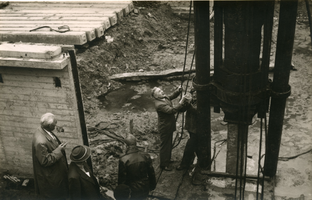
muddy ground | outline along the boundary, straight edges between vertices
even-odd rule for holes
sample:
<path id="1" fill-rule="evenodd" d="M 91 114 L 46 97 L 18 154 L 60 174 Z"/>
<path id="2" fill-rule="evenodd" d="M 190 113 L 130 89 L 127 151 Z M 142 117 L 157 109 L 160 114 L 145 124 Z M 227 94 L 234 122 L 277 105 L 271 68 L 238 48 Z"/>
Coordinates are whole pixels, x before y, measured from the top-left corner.
<path id="1" fill-rule="evenodd" d="M 80 47 L 77 52 L 77 56 L 80 80 L 84 104 L 85 114 L 90 142 L 94 172 L 100 180 L 101 185 L 109 189 L 115 189 L 117 182 L 118 159 L 126 147 L 121 142 L 106 136 L 106 134 L 124 136 L 129 130 L 129 122 L 133 118 L 134 126 L 134 133 L 142 150 L 147 149 L 153 159 L 155 170 L 159 172 L 158 166 L 159 138 L 156 127 L 157 117 L 150 95 L 150 89 L 155 86 L 160 86 L 168 93 L 181 84 L 181 80 L 157 80 L 126 83 L 109 80 L 109 76 L 119 73 L 145 71 L 159 71 L 183 67 L 188 25 L 188 19 L 177 15 L 173 13 L 168 3 L 144 2 L 133 2 L 138 13 L 131 13 L 118 24 L 106 31 L 105 36 L 113 37 L 113 42 L 108 43 L 104 37 L 90 43 L 88 47 Z M 295 155 L 311 148 L 311 92 L 311 56 L 312 50 L 306 11 L 304 2 L 300 2 L 297 21 L 293 60 L 296 71 L 292 71 L 290 83 L 294 89 L 288 101 L 285 119 L 285 129 L 281 146 L 281 155 Z M 275 193 L 276 199 L 284 199 L 299 198 L 302 194 L 307 199 L 312 199 L 310 187 L 312 188 L 311 170 L 312 162 L 311 153 L 304 155 L 297 160 L 279 162 Z M 212 113 L 212 143 L 226 138 L 226 126 L 222 125 L 223 114 Z M 13 187 L 3 190 L 1 199 L 33 199 L 33 191 L 30 184 L 28 188 L 17 189 Z M 194 191 L 193 198 L 198 199 L 202 198 L 219 199 L 221 195 L 207 189 L 200 188 Z M 191 23 L 187 52 L 186 67 L 189 68 L 194 50 L 194 31 L 193 23 Z M 250 140 L 249 151 L 253 157 L 258 157 L 252 142 L 257 142 L 259 121 L 250 130 Z M 173 152 L 173 158 L 176 166 L 181 158 L 187 137 L 186 133 L 179 145 Z M 184 191 L 188 191 L 189 178 L 185 176 L 184 181 L 185 185 L 181 184 L 180 192 L 172 191 L 176 199 L 189 199 Z M 278 16 L 277 11 L 275 21 L 272 45 L 272 64 L 274 62 Z M 212 168 L 219 172 L 224 170 L 224 161 L 218 159 Z M 181 131 L 181 115 L 177 122 L 177 130 Z M 225 156 L 224 148 L 219 154 L 220 158 Z M 213 41 L 213 29 L 211 29 L 211 41 Z M 253 173 L 255 169 L 251 167 L 248 172 Z M 249 163 L 258 163 L 255 159 Z M 169 191 L 177 188 L 168 187 Z M 208 191 L 212 194 L 201 194 Z M 300 163 L 305 166 L 296 166 Z M 100 132 L 94 131 L 101 128 Z M 186 86 L 186 80 L 182 85 Z M 2 188 L 7 186 L 2 184 Z"/>

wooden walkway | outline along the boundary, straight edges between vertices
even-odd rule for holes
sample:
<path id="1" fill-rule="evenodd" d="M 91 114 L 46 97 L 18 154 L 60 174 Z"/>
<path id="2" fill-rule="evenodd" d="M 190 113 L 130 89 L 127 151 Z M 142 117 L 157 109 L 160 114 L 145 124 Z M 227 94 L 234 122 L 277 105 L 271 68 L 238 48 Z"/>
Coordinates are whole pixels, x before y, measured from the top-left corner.
<path id="1" fill-rule="evenodd" d="M 129 14 L 134 9 L 132 1 L 101 1 L 91 2 L 67 1 L 63 2 L 59 1 L 47 2 L 41 1 L 43 2 L 10 2 L 7 7 L 0 9 L 0 41 L 21 42 L 46 43 L 53 44 L 82 45 L 104 35 L 105 30 L 118 23 L 118 21 Z"/>

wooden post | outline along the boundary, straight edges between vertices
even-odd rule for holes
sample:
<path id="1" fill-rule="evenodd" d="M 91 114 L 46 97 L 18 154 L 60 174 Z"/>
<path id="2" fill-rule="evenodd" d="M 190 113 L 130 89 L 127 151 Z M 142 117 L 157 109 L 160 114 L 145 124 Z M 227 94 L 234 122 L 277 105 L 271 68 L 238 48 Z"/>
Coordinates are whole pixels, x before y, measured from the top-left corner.
<path id="1" fill-rule="evenodd" d="M 88 134 L 87 131 L 84 113 L 84 110 L 83 105 L 81 92 L 79 80 L 77 62 L 76 57 L 75 50 L 68 50 L 70 57 L 72 68 L 72 72 L 74 81 L 76 96 L 77 100 L 77 104 L 79 115 L 80 125 L 82 134 L 83 144 L 87 146 L 89 146 Z M 88 164 L 91 170 L 93 171 L 92 162 L 90 157 L 87 161 Z"/>

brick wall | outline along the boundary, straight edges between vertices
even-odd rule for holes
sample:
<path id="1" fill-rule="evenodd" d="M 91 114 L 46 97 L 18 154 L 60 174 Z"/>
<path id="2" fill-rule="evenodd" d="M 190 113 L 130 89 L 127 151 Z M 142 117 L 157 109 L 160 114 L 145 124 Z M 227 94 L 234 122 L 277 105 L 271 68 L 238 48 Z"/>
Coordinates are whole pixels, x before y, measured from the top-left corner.
<path id="1" fill-rule="evenodd" d="M 12 67 L 0 66 L 0 72 L 2 79 L 0 83 L 0 162 L 0 170 L 3 171 L 9 170 L 10 173 L 28 176 L 32 174 L 32 156 L 31 152 L 32 144 L 32 136 L 34 132 L 40 125 L 40 118 L 43 113 L 50 112 L 55 114 L 58 120 L 58 126 L 64 127 L 65 132 L 60 133 L 54 131 L 61 141 L 68 141 L 69 143 L 65 149 L 69 159 L 70 150 L 77 144 L 82 144 L 82 138 L 75 94 L 73 79 L 71 75 L 71 65 L 67 56 L 68 65 L 62 69 L 37 69 L 22 67 Z"/>

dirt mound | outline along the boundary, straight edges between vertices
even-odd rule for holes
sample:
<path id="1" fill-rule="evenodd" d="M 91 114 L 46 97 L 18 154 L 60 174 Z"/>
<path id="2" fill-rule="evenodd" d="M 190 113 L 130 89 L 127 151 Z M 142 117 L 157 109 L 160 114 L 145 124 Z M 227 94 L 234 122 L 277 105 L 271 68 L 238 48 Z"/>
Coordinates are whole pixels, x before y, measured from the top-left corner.
<path id="1" fill-rule="evenodd" d="M 140 70 L 149 71 L 160 71 L 166 69 L 170 69 L 183 66 L 183 61 L 187 31 L 187 25 L 188 21 L 172 13 L 170 6 L 159 2 L 146 2 L 134 2 L 136 11 L 126 17 L 117 25 L 108 29 L 102 38 L 91 43 L 88 49 L 79 49 L 77 54 L 79 73 L 84 102 L 85 110 L 88 112 L 96 111 L 99 102 L 97 98 L 102 95 L 119 87 L 122 84 L 108 80 L 108 76 L 113 74 L 127 72 L 135 72 Z M 108 42 L 104 39 L 107 35 L 113 38 L 113 42 Z M 188 44 L 192 44 L 191 40 Z"/>

